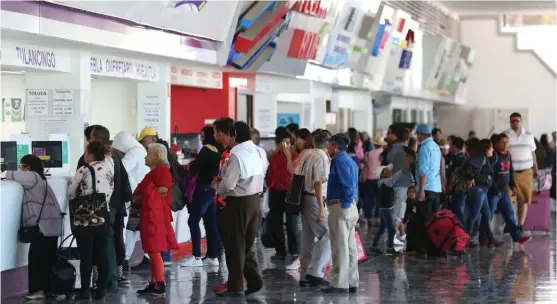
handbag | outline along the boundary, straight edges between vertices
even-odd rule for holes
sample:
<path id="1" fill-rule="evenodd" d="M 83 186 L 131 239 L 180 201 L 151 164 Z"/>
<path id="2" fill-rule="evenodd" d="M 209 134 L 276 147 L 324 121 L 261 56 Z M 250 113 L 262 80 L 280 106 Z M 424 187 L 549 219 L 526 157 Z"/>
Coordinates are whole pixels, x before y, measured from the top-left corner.
<path id="1" fill-rule="evenodd" d="M 86 235 L 91 232 L 91 229 L 105 226 L 108 218 L 108 203 L 106 199 L 106 194 L 97 192 L 95 170 L 91 166 L 87 165 L 87 167 L 91 173 L 93 193 L 92 194 L 79 196 L 69 201 L 70 226 L 73 234 L 77 236 Z"/>
<path id="2" fill-rule="evenodd" d="M 303 194 L 305 183 L 305 176 L 300 174 L 293 174 L 292 180 L 289 186 L 286 197 L 285 202 L 285 213 L 292 215 L 299 215 L 302 208 Z M 304 172 L 304 168 L 305 162 L 301 166 L 300 173 Z"/>
<path id="3" fill-rule="evenodd" d="M 39 223 L 42 215 L 46 199 L 48 192 L 48 184 L 45 180 L 45 194 L 42 203 L 39 215 L 38 216 L 36 224 L 33 226 L 23 226 L 23 205 L 21 211 L 21 220 L 20 227 L 18 231 L 18 240 L 22 243 L 30 243 L 35 240 L 41 236 L 41 232 L 39 227 Z"/>

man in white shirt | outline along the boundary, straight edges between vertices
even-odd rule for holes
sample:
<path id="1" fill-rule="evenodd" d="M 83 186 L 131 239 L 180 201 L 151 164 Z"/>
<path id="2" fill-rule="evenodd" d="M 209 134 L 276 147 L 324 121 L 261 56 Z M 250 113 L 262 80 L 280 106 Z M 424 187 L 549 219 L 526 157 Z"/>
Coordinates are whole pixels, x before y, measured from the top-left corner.
<path id="1" fill-rule="evenodd" d="M 536 148 L 534 137 L 531 133 L 526 131 L 522 126 L 522 118 L 520 113 L 514 113 L 510 115 L 510 124 L 511 128 L 504 132 L 509 136 L 509 149 L 511 156 L 515 182 L 517 187 L 517 195 L 511 199 L 518 203 L 517 214 L 518 225 L 521 229 L 526 219 L 528 206 L 531 202 L 533 186 L 533 179 L 539 177 L 539 175 L 535 152 Z"/>

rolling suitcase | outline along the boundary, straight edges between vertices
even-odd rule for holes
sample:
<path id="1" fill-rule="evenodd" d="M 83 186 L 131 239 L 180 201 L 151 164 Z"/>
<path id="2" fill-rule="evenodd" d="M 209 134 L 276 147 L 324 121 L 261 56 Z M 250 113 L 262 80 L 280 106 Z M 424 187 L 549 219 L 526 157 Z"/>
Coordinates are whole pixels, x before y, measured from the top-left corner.
<path id="1" fill-rule="evenodd" d="M 550 230 L 551 214 L 550 200 L 549 191 L 542 191 L 542 192 L 534 194 L 532 198 L 532 203 L 528 207 L 528 211 L 527 216 L 525 222 L 523 226 L 523 230 L 528 231 L 542 232 L 549 233 Z"/>

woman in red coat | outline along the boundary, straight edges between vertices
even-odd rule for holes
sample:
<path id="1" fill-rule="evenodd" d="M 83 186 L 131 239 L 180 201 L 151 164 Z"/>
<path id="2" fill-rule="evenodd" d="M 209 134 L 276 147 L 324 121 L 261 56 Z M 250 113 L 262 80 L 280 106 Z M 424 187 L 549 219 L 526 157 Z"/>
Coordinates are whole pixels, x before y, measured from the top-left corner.
<path id="1" fill-rule="evenodd" d="M 164 265 L 162 260 L 161 253 L 168 250 L 177 249 L 178 247 L 172 223 L 173 219 L 170 207 L 172 199 L 172 177 L 170 173 L 166 147 L 161 144 L 153 143 L 148 146 L 148 152 L 146 158 L 146 164 L 151 170 L 137 187 L 134 194 L 134 207 L 137 208 L 140 204 L 140 222 L 139 227 L 142 244 L 143 249 L 145 253 L 149 254 L 150 260 L 152 280 L 146 288 L 137 292 L 140 294 L 165 295 L 166 289 L 164 278 Z"/>

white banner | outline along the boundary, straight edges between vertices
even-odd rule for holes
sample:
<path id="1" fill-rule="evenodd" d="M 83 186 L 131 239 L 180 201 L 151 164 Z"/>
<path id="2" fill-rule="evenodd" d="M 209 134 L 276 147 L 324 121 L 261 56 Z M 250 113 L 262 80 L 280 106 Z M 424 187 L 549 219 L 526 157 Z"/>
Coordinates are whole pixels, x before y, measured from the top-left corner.
<path id="1" fill-rule="evenodd" d="M 128 59 L 124 58 L 103 56 L 104 55 L 92 55 L 90 58 L 90 70 L 92 75 L 122 78 L 147 81 L 158 81 L 159 77 L 158 68 L 156 63 Z"/>
<path id="2" fill-rule="evenodd" d="M 223 73 L 219 70 L 206 67 L 202 68 L 196 67 L 186 67 L 182 66 L 172 65 L 171 70 L 171 84 L 175 85 L 206 88 L 219 89 L 223 89 Z"/>
<path id="3" fill-rule="evenodd" d="M 70 71 L 70 60 L 69 51 L 53 49 L 7 41 L 2 41 L 1 47 L 2 55 L 2 65 L 30 68 L 55 71 L 68 72 Z"/>
<path id="4" fill-rule="evenodd" d="M 238 5 L 238 0 L 214 1 L 209 0 L 203 1 L 183 1 L 179 0 L 167 1 L 60 1 L 50 0 L 50 2 L 66 6 L 106 15 L 129 20 L 147 25 L 162 28 L 219 41 L 225 41 L 231 28 L 232 24 Z"/>

